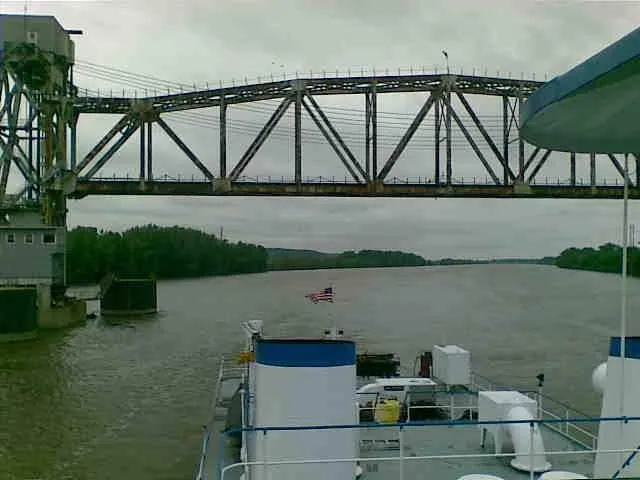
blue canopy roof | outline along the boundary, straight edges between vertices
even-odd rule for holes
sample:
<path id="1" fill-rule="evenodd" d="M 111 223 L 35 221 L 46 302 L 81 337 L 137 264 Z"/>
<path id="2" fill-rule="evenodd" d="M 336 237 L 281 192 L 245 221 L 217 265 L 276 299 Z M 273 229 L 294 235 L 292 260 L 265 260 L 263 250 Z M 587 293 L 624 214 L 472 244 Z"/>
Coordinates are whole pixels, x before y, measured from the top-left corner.
<path id="1" fill-rule="evenodd" d="M 536 146 L 561 151 L 607 153 L 640 153 L 640 27 L 566 73 L 553 79 L 534 92 L 522 106 L 520 113 L 521 134 L 523 139 Z"/>

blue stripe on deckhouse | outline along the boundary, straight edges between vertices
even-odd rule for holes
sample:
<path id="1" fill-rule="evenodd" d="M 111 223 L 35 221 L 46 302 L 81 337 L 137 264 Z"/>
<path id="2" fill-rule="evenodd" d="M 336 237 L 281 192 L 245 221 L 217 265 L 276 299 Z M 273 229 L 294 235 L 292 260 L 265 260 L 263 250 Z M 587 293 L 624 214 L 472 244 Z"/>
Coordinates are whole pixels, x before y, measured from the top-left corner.
<path id="1" fill-rule="evenodd" d="M 625 337 L 625 358 L 640 359 L 640 337 L 632 336 L 634 337 Z M 614 357 L 621 357 L 621 346 L 620 337 L 611 337 L 610 345 L 609 356 Z"/>
<path id="2" fill-rule="evenodd" d="M 354 342 L 346 340 L 330 340 L 318 339 L 314 340 L 294 339 L 262 339 L 257 342 L 256 349 L 256 363 L 264 365 L 290 367 L 329 367 L 355 365 L 356 361 L 356 350 Z"/>

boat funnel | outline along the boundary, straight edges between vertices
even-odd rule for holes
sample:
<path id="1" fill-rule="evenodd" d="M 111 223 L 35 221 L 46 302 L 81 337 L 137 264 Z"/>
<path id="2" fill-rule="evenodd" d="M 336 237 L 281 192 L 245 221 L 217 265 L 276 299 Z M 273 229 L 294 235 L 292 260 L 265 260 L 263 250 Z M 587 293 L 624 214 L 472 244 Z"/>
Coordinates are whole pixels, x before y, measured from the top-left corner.
<path id="1" fill-rule="evenodd" d="M 345 428 L 330 429 L 331 425 L 352 425 L 358 422 L 354 396 L 356 384 L 356 351 L 354 342 L 341 339 L 271 339 L 259 338 L 256 344 L 255 374 L 254 425 L 258 427 L 290 427 L 280 430 L 271 430 L 266 433 L 252 431 L 253 437 L 249 439 L 250 449 L 249 460 L 253 462 L 326 460 L 357 457 L 357 430 Z M 330 462 L 289 464 L 253 465 L 250 476 L 252 480 L 297 480 L 354 479 L 358 465 L 354 462 Z M 315 427 L 310 429 L 296 429 L 295 427 Z"/>

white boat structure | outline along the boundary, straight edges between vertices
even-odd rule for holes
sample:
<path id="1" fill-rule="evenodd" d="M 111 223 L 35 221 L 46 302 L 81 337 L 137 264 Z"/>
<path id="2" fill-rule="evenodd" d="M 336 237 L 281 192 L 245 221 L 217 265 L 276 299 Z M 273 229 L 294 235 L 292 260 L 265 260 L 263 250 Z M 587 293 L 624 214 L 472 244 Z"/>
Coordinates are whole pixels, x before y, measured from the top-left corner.
<path id="1" fill-rule="evenodd" d="M 421 355 L 431 376 L 364 377 L 357 373 L 387 372 L 398 364 L 391 356 L 357 355 L 355 343 L 334 332 L 315 338 L 266 338 L 261 321 L 246 322 L 247 347 L 239 360 L 221 362 L 215 404 L 218 430 L 207 429 L 196 479 L 292 480 L 297 479 L 449 479 L 453 480 L 627 478 L 640 476 L 640 462 L 635 462 L 640 435 L 640 417 L 614 415 L 618 402 L 619 337 L 612 338 L 609 360 L 594 370 L 594 386 L 604 392 L 602 418 L 590 418 L 543 395 L 540 389 L 525 392 L 493 387 L 472 373 L 470 352 L 456 345 L 434 345 L 431 354 Z M 627 376 L 637 390 L 640 385 L 640 359 L 627 358 Z M 640 353 L 640 338 L 627 338 L 628 351 Z M 627 441 L 619 442 L 621 427 Z M 638 390 L 628 394 L 640 398 Z"/>
<path id="2" fill-rule="evenodd" d="M 625 154 L 625 172 L 623 229 L 623 260 L 620 335 L 611 337 L 608 360 L 594 369 L 593 384 L 602 394 L 601 415 L 594 419 L 542 395 L 543 376 L 539 376 L 539 389 L 530 392 L 494 387 L 472 373 L 471 353 L 458 345 L 437 345 L 420 357 L 420 370 L 403 376 L 394 356 L 357 356 L 356 345 L 335 328 L 316 338 L 271 338 L 264 335 L 262 321 L 245 322 L 246 346 L 239 359 L 221 361 L 216 388 L 212 419 L 205 431 L 195 480 L 350 480 L 357 478 L 376 480 L 466 480 L 640 478 L 640 337 L 626 336 L 626 273 L 628 177 L 628 153 L 640 152 L 640 28 L 575 68 L 545 85 L 525 103 L 521 112 L 521 135 L 536 146 L 566 151 Z"/>

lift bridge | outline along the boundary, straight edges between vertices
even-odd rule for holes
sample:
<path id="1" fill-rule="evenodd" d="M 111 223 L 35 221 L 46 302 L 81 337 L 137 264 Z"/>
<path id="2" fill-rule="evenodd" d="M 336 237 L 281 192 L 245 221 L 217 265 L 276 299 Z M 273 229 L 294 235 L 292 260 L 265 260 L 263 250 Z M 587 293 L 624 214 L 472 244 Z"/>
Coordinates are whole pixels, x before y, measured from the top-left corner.
<path id="1" fill-rule="evenodd" d="M 623 169 L 615 155 L 606 155 L 620 177 L 604 182 L 596 176 L 596 154 L 587 155 L 588 180 L 576 178 L 576 153 L 556 153 L 567 164 L 565 179 L 538 178 L 541 170 L 554 152 L 528 146 L 518 136 L 519 105 L 543 83 L 539 81 L 473 74 L 376 71 L 366 71 L 330 74 L 313 72 L 288 78 L 269 77 L 208 88 L 129 95 L 112 91 L 93 94 L 74 83 L 74 44 L 70 36 L 82 32 L 64 29 L 54 17 L 11 15 L 1 15 L 0 106 L 0 210 L 21 207 L 39 208 L 44 222 L 50 225 L 65 225 L 67 199 L 96 195 L 190 195 L 394 197 L 611 198 L 622 197 Z M 246 170 L 288 111 L 292 110 L 293 172 L 279 174 L 246 176 Z M 171 125 L 173 113 L 204 109 L 215 111 L 216 143 L 205 158 L 198 155 Z M 420 97 L 415 115 L 386 155 L 381 147 L 381 99 L 416 92 Z M 239 158 L 231 158 L 229 146 L 233 129 L 230 111 L 250 105 L 263 105 L 266 100 L 275 107 Z M 364 114 L 348 134 L 353 139 L 355 127 L 363 148 L 356 152 L 322 100 L 330 96 L 358 98 Z M 332 166 L 342 164 L 342 174 L 311 177 L 304 177 L 307 128 L 303 127 L 303 120 L 316 129 L 315 133 L 333 152 L 322 161 Z M 192 162 L 198 175 L 166 175 L 154 168 L 154 147 L 158 132 L 175 143 L 185 158 L 175 158 L 174 164 Z M 78 126 L 83 118 L 96 115 L 113 118 L 113 126 L 82 157 L 78 153 Z M 429 139 L 421 134 L 420 168 L 410 178 L 391 175 L 420 128 L 428 123 Z M 139 148 L 133 158 L 135 174 L 100 176 L 102 170 L 135 135 L 139 138 Z M 487 125 L 471 98 L 480 98 L 486 104 L 491 100 L 494 110 L 501 111 L 499 125 Z M 462 161 L 481 166 L 484 174 L 459 178 L 453 171 Z M 11 195 L 8 191 L 11 168 L 22 178 L 24 187 Z M 629 179 L 631 199 L 640 197 L 640 168 L 636 168 L 635 179 Z"/>

